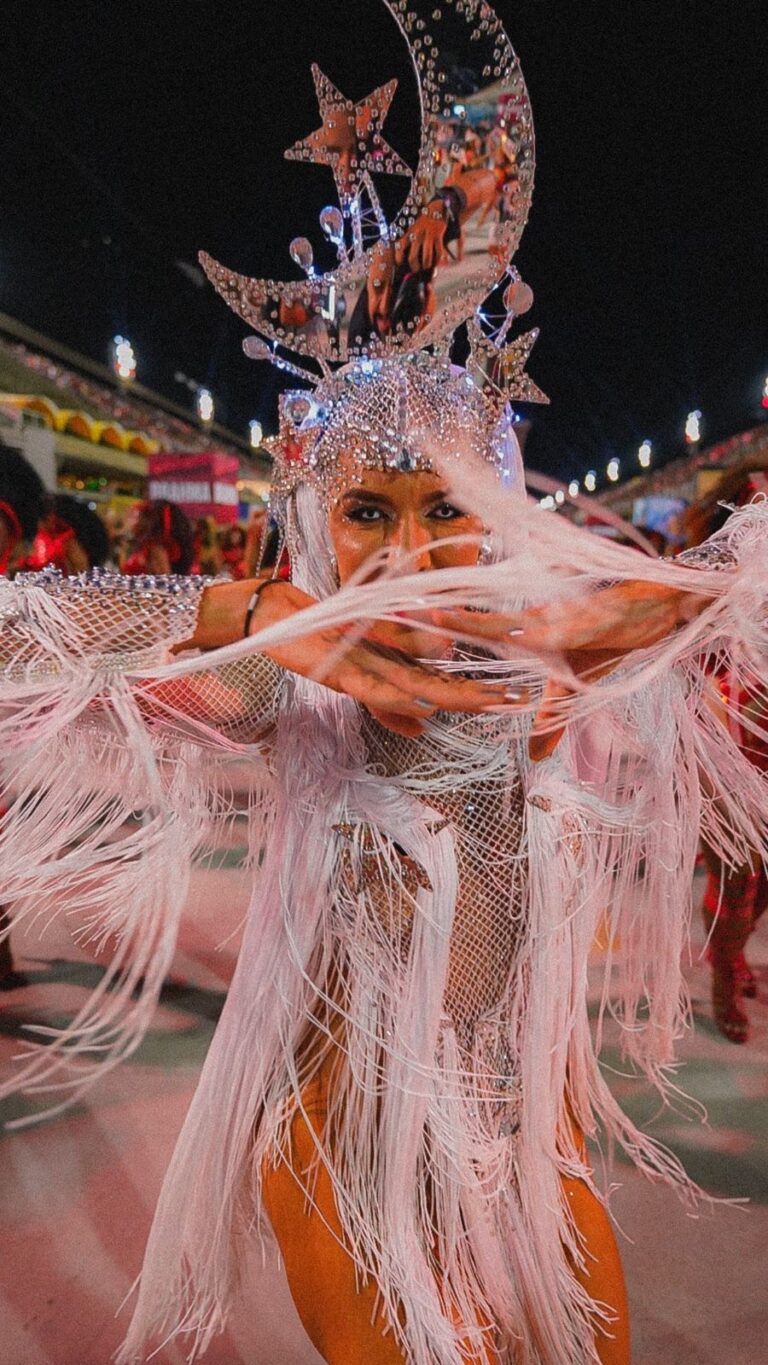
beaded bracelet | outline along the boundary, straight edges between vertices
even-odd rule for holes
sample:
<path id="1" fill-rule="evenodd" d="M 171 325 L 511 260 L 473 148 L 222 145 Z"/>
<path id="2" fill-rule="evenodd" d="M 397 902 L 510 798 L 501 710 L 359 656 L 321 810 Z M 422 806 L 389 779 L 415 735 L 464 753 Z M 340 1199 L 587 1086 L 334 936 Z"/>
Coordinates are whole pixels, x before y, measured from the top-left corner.
<path id="1" fill-rule="evenodd" d="M 255 588 L 249 600 L 246 610 L 244 622 L 243 637 L 246 638 L 250 635 L 250 629 L 253 617 L 260 600 L 261 595 L 266 588 L 281 582 L 279 579 L 270 578 L 265 580 Z"/>

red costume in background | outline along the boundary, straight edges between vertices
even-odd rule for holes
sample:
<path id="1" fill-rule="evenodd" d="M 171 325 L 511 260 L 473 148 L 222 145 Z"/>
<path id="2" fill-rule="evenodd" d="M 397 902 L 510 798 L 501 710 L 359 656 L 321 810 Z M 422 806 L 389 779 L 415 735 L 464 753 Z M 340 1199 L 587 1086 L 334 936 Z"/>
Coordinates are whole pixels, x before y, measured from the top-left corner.
<path id="1" fill-rule="evenodd" d="M 768 905 L 768 876 L 757 855 L 753 863 L 747 863 L 737 868 L 730 868 L 704 843 L 704 853 L 708 871 L 707 883 L 702 909 L 709 935 L 708 958 L 713 968 L 713 1007 L 717 1025 L 727 1038 L 736 1043 L 747 1041 L 749 1021 L 739 1002 L 740 996 L 755 997 L 758 986 L 745 958 L 745 948 L 750 935 Z M 768 698 L 751 680 L 739 681 L 729 672 L 719 677 L 719 689 L 727 709 L 729 727 L 741 750 L 751 763 L 761 771 L 768 773 L 768 745 L 763 737 L 754 733 L 747 723 L 751 714 L 763 721 L 768 710 Z"/>

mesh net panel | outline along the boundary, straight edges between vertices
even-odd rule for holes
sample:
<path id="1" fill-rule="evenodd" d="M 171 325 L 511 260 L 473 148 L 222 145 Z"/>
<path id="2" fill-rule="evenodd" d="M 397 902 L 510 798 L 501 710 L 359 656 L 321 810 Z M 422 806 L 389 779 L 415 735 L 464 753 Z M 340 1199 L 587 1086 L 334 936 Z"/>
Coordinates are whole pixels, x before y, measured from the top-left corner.
<path id="1" fill-rule="evenodd" d="M 521 923 L 523 872 L 524 792 L 521 777 L 513 761 L 508 718 L 502 724 L 496 717 L 437 717 L 418 740 L 396 735 L 366 716 L 362 729 L 371 765 L 396 782 L 427 791 L 428 806 L 449 822 L 454 836 L 459 876 L 459 890 L 453 925 L 445 1007 L 464 1052 L 471 1055 L 475 1049 L 477 1025 L 502 1011 Z M 378 922 L 390 922 L 402 877 L 401 861 L 395 850 L 390 874 L 379 860 L 376 876 L 366 879 L 366 894 Z M 392 932 L 401 932 L 402 926 L 392 925 Z"/>
<path id="2" fill-rule="evenodd" d="M 73 660 L 86 660 L 90 670 L 139 673 L 166 662 L 169 646 L 193 636 L 201 593 L 208 580 L 197 578 L 139 576 L 127 577 L 107 571 L 66 578 L 50 570 L 37 574 L 19 575 L 12 586 L 22 589 L 22 597 L 4 618 L 0 635 L 0 665 L 6 677 L 31 680 L 64 672 Z M 135 695 L 144 717 L 200 742 L 218 742 L 222 737 L 234 746 L 254 744 L 275 719 L 283 676 L 278 666 L 264 656 L 254 655 L 201 672 L 137 685 Z M 89 711 L 99 710 L 100 702 L 94 702 Z"/>
<path id="3" fill-rule="evenodd" d="M 156 720 L 166 728 L 171 727 L 202 742 L 206 741 L 206 731 L 213 731 L 211 742 L 224 738 L 234 745 L 248 745 L 257 742 L 275 721 L 284 675 L 277 665 L 263 655 L 253 655 L 215 668 L 162 682 L 147 684 L 138 694 L 140 706 L 145 715 Z"/>

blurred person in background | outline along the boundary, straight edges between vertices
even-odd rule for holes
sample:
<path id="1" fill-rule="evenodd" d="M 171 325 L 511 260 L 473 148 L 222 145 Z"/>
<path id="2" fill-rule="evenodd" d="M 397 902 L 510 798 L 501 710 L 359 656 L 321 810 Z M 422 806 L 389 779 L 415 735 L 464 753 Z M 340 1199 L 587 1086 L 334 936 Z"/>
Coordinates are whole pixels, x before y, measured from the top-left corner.
<path id="1" fill-rule="evenodd" d="M 30 463 L 16 450 L 0 445 L 0 576 L 12 572 L 23 555 L 24 543 L 31 541 L 36 533 L 44 494 L 44 487 L 41 479 Z"/>
<path id="2" fill-rule="evenodd" d="M 148 574 L 152 575 L 189 574 L 194 556 L 193 532 L 188 518 L 177 505 L 167 500 L 161 499 L 139 504 L 133 518 L 132 535 L 132 552 L 122 565 L 122 573 L 130 575 Z"/>
<path id="3" fill-rule="evenodd" d="M 44 497 L 44 486 L 37 472 L 21 454 L 5 446 L 0 446 L 0 576 L 6 576 L 14 571 L 23 555 L 24 543 L 32 539 L 36 531 Z M 25 984 L 25 979 L 14 967 L 9 936 L 0 939 L 0 990 L 9 990 Z M 0 932 L 10 924 L 8 915 L 0 905 Z M 3 813 L 0 807 L 0 819 Z"/>
<path id="4" fill-rule="evenodd" d="M 756 998 L 759 987 L 744 955 L 748 941 L 768 903 L 768 878 L 757 854 L 737 868 L 725 863 L 704 840 L 701 844 L 707 869 L 707 882 L 702 909 L 708 940 L 707 957 L 712 969 L 713 1016 L 718 1029 L 730 1041 L 737 1044 L 747 1042 L 750 1021 L 743 1007 L 743 998 Z M 682 519 L 689 548 L 697 547 L 725 524 L 733 509 L 750 501 L 758 493 L 765 492 L 768 472 L 768 456 L 748 458 L 725 472 L 716 487 L 688 508 Z M 751 722 L 765 723 L 768 712 L 768 697 L 748 671 L 737 674 L 733 669 L 721 668 L 715 675 L 716 690 L 713 706 L 747 758 L 762 772 L 768 772 L 768 745 L 751 729 Z"/>
<path id="5" fill-rule="evenodd" d="M 109 542 L 109 548 L 106 563 L 110 567 L 118 571 L 121 561 L 125 556 L 124 546 L 125 538 L 123 517 L 117 513 L 112 508 L 108 508 L 104 514 L 103 519 Z"/>
<path id="6" fill-rule="evenodd" d="M 222 568 L 236 581 L 242 580 L 246 576 L 247 566 L 246 558 L 248 549 L 247 534 L 243 527 L 236 523 L 225 528 L 219 532 L 218 542 L 223 562 Z"/>
<path id="7" fill-rule="evenodd" d="M 110 545 L 107 529 L 98 514 L 84 503 L 69 494 L 57 494 L 44 497 L 37 533 L 30 553 L 23 562 L 23 567 L 34 572 L 50 565 L 66 576 L 87 571 L 92 568 L 103 566 L 109 557 Z"/>
<path id="8" fill-rule="evenodd" d="M 195 520 L 193 531 L 193 540 L 194 554 L 191 572 L 199 575 L 216 577 L 222 570 L 222 559 L 216 529 L 216 525 L 213 518 L 202 516 Z"/>

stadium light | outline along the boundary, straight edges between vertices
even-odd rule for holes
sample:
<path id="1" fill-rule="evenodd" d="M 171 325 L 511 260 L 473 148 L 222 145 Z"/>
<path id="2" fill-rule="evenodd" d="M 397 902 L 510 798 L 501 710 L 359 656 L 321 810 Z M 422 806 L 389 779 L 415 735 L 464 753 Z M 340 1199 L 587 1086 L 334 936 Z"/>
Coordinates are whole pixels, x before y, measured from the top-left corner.
<path id="1" fill-rule="evenodd" d="M 197 412 L 201 421 L 207 424 L 213 421 L 214 413 L 214 402 L 212 394 L 207 388 L 202 387 L 198 390 L 197 397 Z"/>
<path id="2" fill-rule="evenodd" d="M 692 410 L 687 417 L 685 427 L 685 437 L 687 444 L 692 445 L 697 444 L 701 438 L 701 424 L 702 414 L 700 410 Z"/>
<path id="3" fill-rule="evenodd" d="M 135 353 L 131 341 L 119 334 L 112 339 L 112 366 L 119 379 L 127 382 L 135 378 L 137 365 Z"/>

